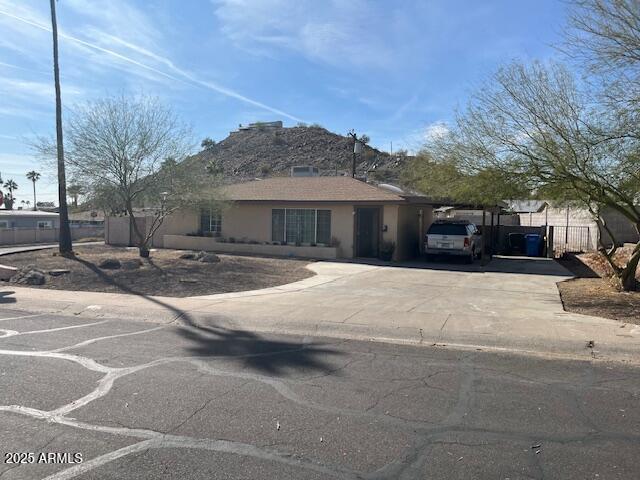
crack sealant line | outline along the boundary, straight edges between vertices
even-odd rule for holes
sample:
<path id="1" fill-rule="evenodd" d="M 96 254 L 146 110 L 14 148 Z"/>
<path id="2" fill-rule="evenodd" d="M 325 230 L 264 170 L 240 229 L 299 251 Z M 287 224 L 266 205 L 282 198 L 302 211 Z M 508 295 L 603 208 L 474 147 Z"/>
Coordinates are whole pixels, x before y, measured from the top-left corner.
<path id="1" fill-rule="evenodd" d="M 151 448 L 155 444 L 157 444 L 157 439 L 149 439 L 122 448 L 97 457 L 46 477 L 44 480 L 65 480 L 74 478 L 82 474 L 125 456 Z"/>
<path id="2" fill-rule="evenodd" d="M 36 314 L 19 316 L 16 317 L 0 318 L 0 322 L 5 321 L 14 320 L 18 320 L 26 318 L 31 318 L 45 315 L 49 315 L 53 313 L 47 312 L 43 312 L 45 313 L 40 313 Z"/>
<path id="3" fill-rule="evenodd" d="M 110 367 L 104 366 L 92 359 L 86 357 L 62 353 L 43 351 L 45 352 L 31 351 L 5 350 L 0 350 L 0 355 L 7 355 L 33 357 L 58 359 L 71 361 L 79 364 L 89 370 L 104 373 L 120 370 Z"/>
<path id="4" fill-rule="evenodd" d="M 16 335 L 26 335 L 42 333 L 46 333 L 67 330 L 81 328 L 98 325 L 103 324 L 108 322 L 110 320 L 104 320 L 96 322 L 77 325 L 69 326 L 50 329 L 37 330 L 21 332 L 17 332 Z"/>
<path id="5" fill-rule="evenodd" d="M 128 336 L 132 336 L 155 331 L 167 328 L 169 325 L 163 325 L 153 328 L 131 332 L 107 336 L 86 340 L 82 342 L 72 345 L 56 349 L 49 352 L 52 353 L 63 352 L 65 351 L 86 346 L 95 343 L 99 341 L 123 337 Z"/>
<path id="6" fill-rule="evenodd" d="M 246 379 L 265 384 L 271 387 L 280 395 L 286 399 L 302 406 L 327 413 L 354 417 L 367 418 L 374 418 L 382 422 L 402 426 L 406 428 L 430 428 L 434 426 L 432 423 L 400 419 L 399 418 L 345 408 L 340 408 L 331 406 L 327 406 L 303 399 L 284 382 L 274 378 L 262 375 L 239 372 L 230 372 L 217 369 L 199 360 L 191 360 L 190 363 L 194 365 L 199 371 L 208 375 L 226 377 Z"/>
<path id="7" fill-rule="evenodd" d="M 205 450 L 227 453 L 267 460 L 313 471 L 340 478 L 355 479 L 362 478 L 352 470 L 336 466 L 326 466 L 310 460 L 292 458 L 289 454 L 261 448 L 251 444 L 217 439 L 205 439 L 165 434 L 151 430 L 131 429 L 124 427 L 105 427 L 97 425 L 93 425 L 67 418 L 49 414 L 35 409 L 29 409 L 25 407 L 0 407 L 0 411 L 11 411 L 46 420 L 58 424 L 92 431 L 139 438 L 144 438 L 145 440 L 105 454 L 49 476 L 44 480 L 65 480 L 74 478 L 80 475 L 124 456 L 151 448 L 181 448 Z"/>

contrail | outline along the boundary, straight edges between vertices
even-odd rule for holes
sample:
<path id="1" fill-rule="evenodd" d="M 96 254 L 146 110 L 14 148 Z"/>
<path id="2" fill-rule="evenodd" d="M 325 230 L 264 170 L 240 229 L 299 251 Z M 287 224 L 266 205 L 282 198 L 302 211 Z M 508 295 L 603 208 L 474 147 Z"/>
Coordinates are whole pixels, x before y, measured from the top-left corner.
<path id="1" fill-rule="evenodd" d="M 65 33 L 59 32 L 59 36 L 62 38 L 112 56 L 119 59 L 172 80 L 191 85 L 196 85 L 216 92 L 226 96 L 285 117 L 298 122 L 303 120 L 285 112 L 252 99 L 230 89 L 212 82 L 199 79 L 188 72 L 177 67 L 168 59 L 147 50 L 114 37 L 113 38 L 126 46 L 155 59 L 165 64 L 179 76 L 172 75 L 109 49 L 82 40 Z M 2 10 L 0 10 L 0 14 L 45 31 L 51 32 L 51 28 L 47 26 Z"/>

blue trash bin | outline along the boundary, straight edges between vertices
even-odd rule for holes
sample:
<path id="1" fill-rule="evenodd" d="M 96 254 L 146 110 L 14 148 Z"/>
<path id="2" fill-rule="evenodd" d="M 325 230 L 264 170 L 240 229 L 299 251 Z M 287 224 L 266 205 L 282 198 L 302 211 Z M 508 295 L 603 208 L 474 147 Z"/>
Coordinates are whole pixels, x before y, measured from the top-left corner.
<path id="1" fill-rule="evenodd" d="M 542 239 L 539 234 L 526 234 L 525 236 L 526 256 L 536 257 L 540 256 L 541 248 L 541 243 Z"/>

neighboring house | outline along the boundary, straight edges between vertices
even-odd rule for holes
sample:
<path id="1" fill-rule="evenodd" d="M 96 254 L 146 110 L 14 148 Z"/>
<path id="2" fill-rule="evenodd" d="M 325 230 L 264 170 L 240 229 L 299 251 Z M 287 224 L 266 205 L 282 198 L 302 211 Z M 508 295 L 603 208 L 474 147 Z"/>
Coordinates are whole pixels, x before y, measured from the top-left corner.
<path id="1" fill-rule="evenodd" d="M 8 245 L 42 243 L 52 243 L 58 241 L 59 229 L 59 214 L 54 212 L 26 210 L 0 210 L 0 245 Z M 72 240 L 90 237 L 101 237 L 104 229 L 98 225 L 88 225 L 74 224 L 71 229 Z"/>
<path id="2" fill-rule="evenodd" d="M 0 210 L 0 229 L 51 229 L 59 227 L 59 216 L 57 213 L 29 210 Z"/>
<path id="3" fill-rule="evenodd" d="M 69 212 L 69 219 L 71 227 L 78 226 L 103 226 L 105 218 L 103 211 L 93 210 L 85 210 L 87 211 Z"/>
<path id="4" fill-rule="evenodd" d="M 378 258 L 390 241 L 395 244 L 393 260 L 411 259 L 419 255 L 425 230 L 432 222 L 433 203 L 424 197 L 402 193 L 397 189 L 385 189 L 348 177 L 282 177 L 259 180 L 224 187 L 224 197 L 231 205 L 220 214 L 214 212 L 182 211 L 167 218 L 154 237 L 153 244 L 169 248 L 210 250 L 228 252 L 296 256 L 316 258 Z M 116 222 L 124 223 L 121 219 L 109 218 L 107 224 L 107 238 L 122 238 L 115 230 Z M 128 230 L 128 224 L 123 224 L 122 228 Z"/>
<path id="5" fill-rule="evenodd" d="M 0 210 L 0 245 L 8 245 L 38 243 L 48 243 L 56 241 L 59 224 L 58 213 L 27 210 Z"/>

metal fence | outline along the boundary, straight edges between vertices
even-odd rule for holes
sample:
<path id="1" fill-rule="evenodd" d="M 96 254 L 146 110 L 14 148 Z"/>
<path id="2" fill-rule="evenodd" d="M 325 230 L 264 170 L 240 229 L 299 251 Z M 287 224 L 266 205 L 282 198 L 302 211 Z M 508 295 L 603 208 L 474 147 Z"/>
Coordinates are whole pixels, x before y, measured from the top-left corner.
<path id="1" fill-rule="evenodd" d="M 562 255 L 564 253 L 579 253 L 597 250 L 598 233 L 597 229 L 592 228 L 588 226 L 554 226 L 554 234 L 553 245 L 556 256 Z"/>

